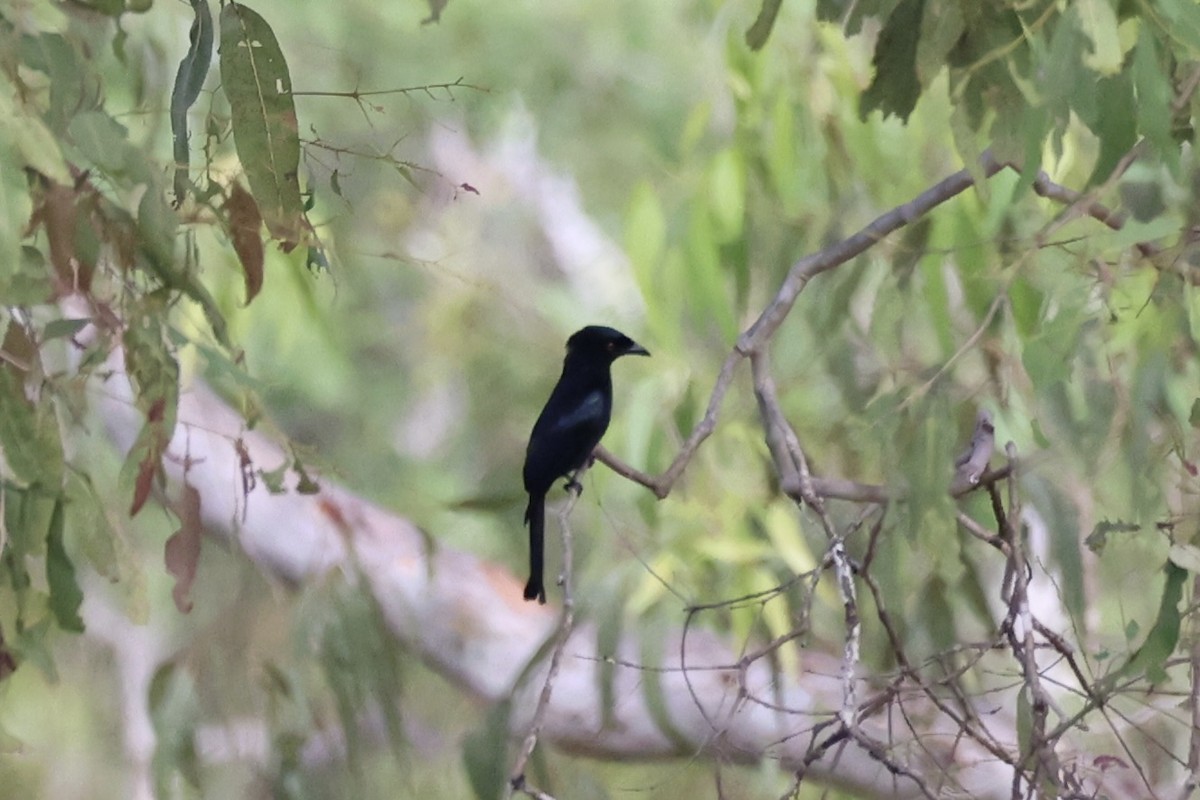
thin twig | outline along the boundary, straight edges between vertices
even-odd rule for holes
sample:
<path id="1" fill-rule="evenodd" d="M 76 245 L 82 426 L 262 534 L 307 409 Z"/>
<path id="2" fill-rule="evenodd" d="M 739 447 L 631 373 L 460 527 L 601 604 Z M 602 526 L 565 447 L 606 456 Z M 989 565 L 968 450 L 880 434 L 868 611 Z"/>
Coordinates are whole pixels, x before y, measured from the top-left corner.
<path id="1" fill-rule="evenodd" d="M 540 800 L 544 800 L 550 796 L 526 784 L 525 776 L 526 765 L 535 748 L 542 728 L 564 652 L 574 626 L 573 574 L 573 540 L 569 521 L 569 517 L 581 493 L 580 478 L 588 468 L 587 463 L 575 473 L 569 486 L 571 490 L 568 501 L 558 512 L 562 545 L 563 568 L 560 582 L 563 589 L 563 608 L 547 673 L 529 729 L 511 773 L 510 792 L 520 792 Z"/>

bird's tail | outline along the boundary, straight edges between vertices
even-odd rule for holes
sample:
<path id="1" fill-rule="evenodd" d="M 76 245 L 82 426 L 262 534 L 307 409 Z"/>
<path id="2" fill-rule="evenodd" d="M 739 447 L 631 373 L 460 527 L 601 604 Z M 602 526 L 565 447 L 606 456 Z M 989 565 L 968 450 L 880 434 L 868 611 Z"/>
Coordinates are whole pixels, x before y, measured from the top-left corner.
<path id="1" fill-rule="evenodd" d="M 530 548 L 530 577 L 524 589 L 524 600 L 537 599 L 540 604 L 547 602 L 543 582 L 544 552 L 544 494 L 534 493 L 530 497 L 525 514 L 525 519 L 529 526 Z"/>

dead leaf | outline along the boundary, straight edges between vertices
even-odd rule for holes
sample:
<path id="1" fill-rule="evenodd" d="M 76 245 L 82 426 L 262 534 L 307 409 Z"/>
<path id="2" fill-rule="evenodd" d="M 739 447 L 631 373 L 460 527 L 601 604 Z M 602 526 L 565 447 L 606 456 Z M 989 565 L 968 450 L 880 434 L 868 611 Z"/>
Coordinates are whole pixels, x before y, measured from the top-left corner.
<path id="1" fill-rule="evenodd" d="M 201 548 L 202 531 L 200 494 L 190 484 L 184 484 L 182 496 L 176 507 L 180 520 L 180 527 L 167 541 L 165 547 L 165 564 L 168 571 L 176 580 L 171 595 L 180 613 L 189 613 L 192 607 L 190 592 L 197 571 Z"/>
<path id="2" fill-rule="evenodd" d="M 260 233 L 263 221 L 259 208 L 252 195 L 238 183 L 231 184 L 229 197 L 225 201 L 224 207 L 228 215 L 230 233 L 234 249 L 242 265 L 246 290 L 246 304 L 249 304 L 262 288 L 264 273 L 264 250 L 263 241 Z"/>

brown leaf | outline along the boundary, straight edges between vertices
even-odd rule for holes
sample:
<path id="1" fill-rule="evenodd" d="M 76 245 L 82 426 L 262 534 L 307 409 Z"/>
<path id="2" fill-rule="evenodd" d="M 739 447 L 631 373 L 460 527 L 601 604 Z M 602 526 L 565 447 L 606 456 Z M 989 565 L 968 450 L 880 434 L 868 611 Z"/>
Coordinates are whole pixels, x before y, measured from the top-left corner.
<path id="1" fill-rule="evenodd" d="M 176 505 L 180 520 L 180 527 L 167 541 L 165 547 L 165 565 L 168 571 L 176 580 L 171 595 L 180 613 L 189 613 L 192 607 L 190 592 L 197 570 L 201 549 L 202 528 L 200 495 L 194 487 L 185 483 L 181 499 Z"/>
<path id="2" fill-rule="evenodd" d="M 136 479 L 133 498 L 130 509 L 130 517 L 136 516 L 140 511 L 148 498 L 153 485 L 153 480 L 158 462 L 153 452 L 148 452 L 140 464 Z"/>
<path id="3" fill-rule="evenodd" d="M 264 249 L 260 231 L 263 221 L 258 207 L 252 195 L 238 183 L 234 181 L 230 188 L 230 193 L 224 204 L 228 216 L 231 239 L 235 251 L 238 256 L 243 268 L 246 289 L 246 300 L 247 306 L 259 292 L 263 283 Z"/>
<path id="4" fill-rule="evenodd" d="M 79 237 L 91 238 L 97 235 L 91 217 L 97 201 L 97 193 L 88 180 L 88 173 L 72 169 L 76 179 L 74 187 L 60 184 L 38 173 L 33 207 L 26 231 L 31 233 L 39 227 L 44 228 L 58 293 L 64 294 L 76 291 L 89 292 L 94 265 L 80 257 Z"/>
<path id="5" fill-rule="evenodd" d="M 22 385 L 25 381 L 32 366 L 38 358 L 37 346 L 31 338 L 26 328 L 11 318 L 0 347 L 6 357 L 0 360 L 0 368 L 9 369 Z"/>
<path id="6" fill-rule="evenodd" d="M 136 516 L 148 499 L 158 467 L 167 444 L 163 429 L 165 399 L 159 398 L 151 406 L 147 415 L 147 428 L 150 434 L 145 456 L 139 464 L 130 512 L 130 517 Z"/>
<path id="7" fill-rule="evenodd" d="M 46 230 L 50 258 L 60 285 L 64 291 L 73 284 L 72 276 L 76 259 L 75 242 L 76 216 L 75 193 L 71 188 L 47 181 L 42 197 L 41 218 Z"/>

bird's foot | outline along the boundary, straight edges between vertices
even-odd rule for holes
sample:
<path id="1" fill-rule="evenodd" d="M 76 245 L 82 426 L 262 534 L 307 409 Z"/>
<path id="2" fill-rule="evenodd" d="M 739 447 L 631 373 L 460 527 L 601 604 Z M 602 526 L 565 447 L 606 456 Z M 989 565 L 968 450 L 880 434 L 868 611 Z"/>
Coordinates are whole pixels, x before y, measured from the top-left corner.
<path id="1" fill-rule="evenodd" d="M 567 481 L 564 485 L 564 488 L 567 492 L 572 493 L 578 496 L 582 494 L 583 489 L 583 485 L 572 476 Z"/>

